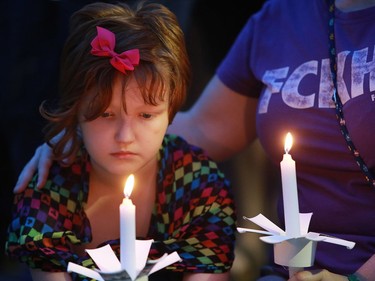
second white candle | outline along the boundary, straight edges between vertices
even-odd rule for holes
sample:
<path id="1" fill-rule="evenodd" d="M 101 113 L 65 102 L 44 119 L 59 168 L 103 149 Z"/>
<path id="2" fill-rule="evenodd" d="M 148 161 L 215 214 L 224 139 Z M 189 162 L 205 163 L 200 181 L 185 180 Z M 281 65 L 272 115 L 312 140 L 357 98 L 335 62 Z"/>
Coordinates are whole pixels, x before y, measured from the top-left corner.
<path id="1" fill-rule="evenodd" d="M 280 163 L 281 170 L 282 186 L 284 209 L 285 227 L 286 235 L 292 237 L 300 237 L 300 226 L 299 209 L 298 196 L 296 174 L 296 169 L 295 162 L 292 158 L 289 152 L 292 146 L 292 135 L 288 133 L 285 140 L 285 154 L 283 155 L 283 159 Z"/>

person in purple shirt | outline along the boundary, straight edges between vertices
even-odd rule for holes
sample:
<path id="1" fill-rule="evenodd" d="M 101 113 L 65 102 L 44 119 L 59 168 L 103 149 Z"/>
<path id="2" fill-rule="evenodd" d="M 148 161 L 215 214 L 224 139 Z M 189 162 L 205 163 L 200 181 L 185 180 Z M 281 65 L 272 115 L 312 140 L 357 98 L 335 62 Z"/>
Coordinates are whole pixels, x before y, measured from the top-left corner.
<path id="1" fill-rule="evenodd" d="M 297 177 L 300 212 L 313 212 L 309 230 L 356 242 L 353 250 L 323 242 L 318 245 L 314 266 L 292 276 L 289 280 L 321 281 L 360 280 L 375 280 L 375 188 L 374 184 L 375 164 L 375 64 L 375 1 L 327 0 L 304 1 L 296 0 L 268 0 L 258 13 L 250 18 L 227 55 L 199 99 L 189 111 L 178 113 L 169 130 L 204 148 L 214 160 L 225 160 L 240 152 L 258 137 L 266 152 L 277 166 L 281 160 L 283 152 L 283 141 L 287 132 L 292 132 L 297 144 L 293 148 L 293 157 L 297 164 Z M 22 188 L 29 174 L 38 167 L 44 175 L 52 154 L 44 144 L 26 166 L 15 188 L 16 192 Z M 263 276 L 261 280 L 284 280 L 288 278 L 287 269 L 274 265 L 274 276 Z M 282 221 L 282 204 L 279 204 L 280 217 Z M 39 186 L 43 186 L 44 180 L 41 176 Z M 336 91 L 336 103 L 332 98 Z"/>

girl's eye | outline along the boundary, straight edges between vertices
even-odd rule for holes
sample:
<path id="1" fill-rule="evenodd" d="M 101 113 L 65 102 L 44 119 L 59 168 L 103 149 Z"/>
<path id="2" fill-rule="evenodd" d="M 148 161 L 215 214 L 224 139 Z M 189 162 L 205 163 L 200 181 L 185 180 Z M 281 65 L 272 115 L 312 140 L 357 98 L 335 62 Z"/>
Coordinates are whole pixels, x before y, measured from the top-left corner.
<path id="1" fill-rule="evenodd" d="M 153 115 L 151 114 L 145 113 L 141 113 L 140 116 L 145 119 L 149 119 L 152 118 Z"/>
<path id="2" fill-rule="evenodd" d="M 114 116 L 114 114 L 110 112 L 103 112 L 101 116 L 102 118 L 106 118 Z"/>

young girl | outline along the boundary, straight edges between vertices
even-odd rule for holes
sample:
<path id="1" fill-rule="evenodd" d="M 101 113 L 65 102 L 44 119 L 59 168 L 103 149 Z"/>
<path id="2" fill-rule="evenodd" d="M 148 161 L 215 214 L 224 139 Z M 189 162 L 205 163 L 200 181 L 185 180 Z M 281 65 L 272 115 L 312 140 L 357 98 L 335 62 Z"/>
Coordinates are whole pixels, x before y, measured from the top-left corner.
<path id="1" fill-rule="evenodd" d="M 74 14 L 71 20 L 71 32 L 63 50 L 60 87 L 61 95 L 57 108 L 52 110 L 44 103 L 41 107 L 41 114 L 50 121 L 46 136 L 56 155 L 56 160 L 50 169 L 47 184 L 40 190 L 36 188 L 38 175 L 34 176 L 27 189 L 15 197 L 13 215 L 6 247 L 9 255 L 29 264 L 34 280 L 87 280 L 83 277 L 65 272 L 69 261 L 88 267 L 94 267 L 93 261 L 85 253 L 84 249 L 95 248 L 108 243 L 119 255 L 119 206 L 122 201 L 125 180 L 129 174 L 135 174 L 135 184 L 131 197 L 136 207 L 136 234 L 138 238 L 155 239 L 149 258 L 157 258 L 166 253 L 177 251 L 183 260 L 153 275 L 149 280 L 228 280 L 233 259 L 235 224 L 234 204 L 229 183 L 217 167 L 201 149 L 190 145 L 177 136 L 164 134 L 184 100 L 189 76 L 189 66 L 182 33 L 173 14 L 163 6 L 156 4 L 140 4 L 133 10 L 124 4 L 95 3 L 87 6 Z M 61 135 L 56 142 L 50 142 L 57 134 Z M 71 159 L 71 163 L 63 164 L 62 159 Z"/>

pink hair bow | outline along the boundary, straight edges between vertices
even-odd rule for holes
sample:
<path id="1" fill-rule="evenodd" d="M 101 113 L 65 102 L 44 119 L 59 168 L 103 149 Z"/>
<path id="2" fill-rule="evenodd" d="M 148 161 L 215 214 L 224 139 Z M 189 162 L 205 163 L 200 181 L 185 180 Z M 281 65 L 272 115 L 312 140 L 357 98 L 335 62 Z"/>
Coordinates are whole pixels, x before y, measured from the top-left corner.
<path id="1" fill-rule="evenodd" d="M 138 49 L 133 49 L 125 51 L 119 54 L 114 51 L 115 43 L 115 34 L 107 29 L 97 26 L 97 36 L 92 40 L 91 45 L 92 46 L 91 53 L 92 55 L 102 57 L 111 57 L 110 62 L 114 68 L 115 68 L 126 75 L 126 71 L 130 71 L 134 70 L 134 66 L 138 66 L 140 58 Z"/>

